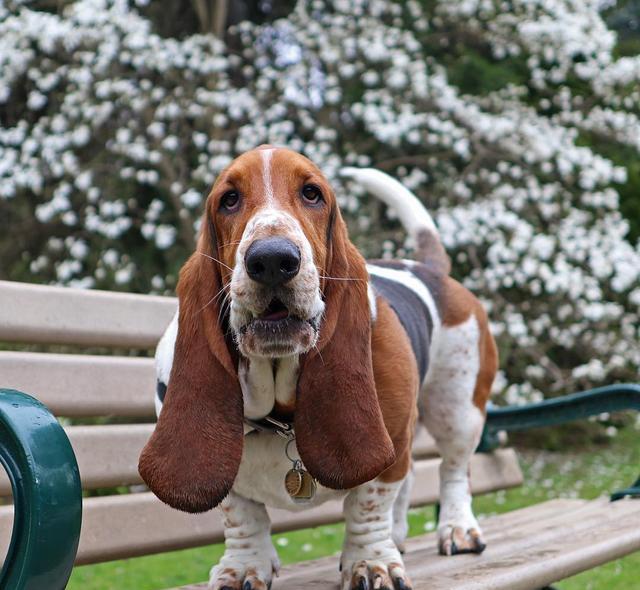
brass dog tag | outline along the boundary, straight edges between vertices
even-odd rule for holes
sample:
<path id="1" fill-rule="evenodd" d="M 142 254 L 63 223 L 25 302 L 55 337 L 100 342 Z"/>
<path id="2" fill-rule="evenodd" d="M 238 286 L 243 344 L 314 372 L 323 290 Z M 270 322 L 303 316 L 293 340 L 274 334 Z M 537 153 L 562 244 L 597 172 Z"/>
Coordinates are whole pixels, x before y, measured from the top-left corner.
<path id="1" fill-rule="evenodd" d="M 295 498 L 302 488 L 303 478 L 301 471 L 297 469 L 293 468 L 286 473 L 285 480 L 285 487 L 289 495 L 293 498 Z"/>
<path id="2" fill-rule="evenodd" d="M 302 472 L 302 484 L 298 492 L 293 499 L 301 501 L 306 501 L 310 500 L 315 496 L 316 490 L 316 483 L 313 477 L 304 469 Z"/>
<path id="3" fill-rule="evenodd" d="M 314 497 L 316 490 L 316 483 L 313 477 L 307 471 L 303 469 L 301 461 L 295 461 L 293 468 L 288 471 L 285 477 L 285 487 L 288 493 L 293 500 L 302 502 L 310 500 Z"/>

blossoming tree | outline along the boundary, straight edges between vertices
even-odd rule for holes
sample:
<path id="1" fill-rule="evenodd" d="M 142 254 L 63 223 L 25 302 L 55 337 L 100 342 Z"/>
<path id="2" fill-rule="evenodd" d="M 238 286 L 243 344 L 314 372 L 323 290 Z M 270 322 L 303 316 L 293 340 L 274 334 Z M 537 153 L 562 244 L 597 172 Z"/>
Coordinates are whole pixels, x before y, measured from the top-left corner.
<path id="1" fill-rule="evenodd" d="M 604 23 L 599 0 L 463 0 L 457 1 L 299 0 L 288 17 L 264 24 L 245 22 L 231 28 L 224 42 L 211 35 L 160 36 L 144 13 L 144 4 L 118 0 L 77 0 L 54 12 L 39 1 L 9 0 L 0 6 L 0 270 L 4 278 L 147 292 L 171 292 L 177 270 L 193 246 L 204 198 L 215 177 L 237 153 L 266 142 L 302 150 L 322 168 L 335 185 L 355 242 L 370 256 L 404 255 L 410 249 L 392 215 L 338 176 L 342 165 L 376 166 L 399 177 L 421 197 L 434 214 L 453 262 L 454 274 L 486 301 L 500 345 L 503 369 L 497 386 L 511 403 L 618 379 L 636 378 L 640 364 L 640 248 L 628 237 L 629 224 L 620 213 L 619 195 L 629 172 L 596 146 L 617 147 L 635 155 L 640 151 L 640 57 L 616 55 L 616 35 Z"/>

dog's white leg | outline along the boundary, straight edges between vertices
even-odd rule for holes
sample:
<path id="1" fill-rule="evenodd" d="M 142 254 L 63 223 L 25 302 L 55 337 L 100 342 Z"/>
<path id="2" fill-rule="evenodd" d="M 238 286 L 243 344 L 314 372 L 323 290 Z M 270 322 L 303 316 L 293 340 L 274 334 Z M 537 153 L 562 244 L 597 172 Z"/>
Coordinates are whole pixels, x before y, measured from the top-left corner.
<path id="1" fill-rule="evenodd" d="M 270 521 L 265 506 L 243 497 L 231 491 L 220 506 L 224 516 L 225 536 L 225 552 L 219 563 L 211 569 L 209 585 L 212 590 L 265 590 L 270 586 L 273 574 L 279 570 L 279 561 L 270 537 Z"/>
<path id="2" fill-rule="evenodd" d="M 426 398 L 423 403 L 425 410 L 423 420 L 429 431 L 435 437 L 442 459 L 440 470 L 440 511 L 438 529 L 439 551 L 446 555 L 470 552 L 480 553 L 485 547 L 478 523 L 472 511 L 469 472 L 470 459 L 478 443 L 484 422 L 484 413 L 473 403 L 474 393 L 479 367 L 479 329 L 475 316 L 471 315 L 464 323 L 451 327 L 443 326 L 437 353 L 430 370 L 425 388 Z"/>
<path id="3" fill-rule="evenodd" d="M 370 588 L 378 590 L 393 590 L 394 586 L 399 590 L 408 589 L 412 586 L 405 572 L 402 557 L 393 539 L 393 505 L 403 481 L 388 483 L 375 480 L 351 490 L 345 499 L 344 510 L 346 528 L 344 545 L 341 558 L 342 584 L 343 590 Z"/>
<path id="4" fill-rule="evenodd" d="M 393 505 L 393 522 L 392 537 L 398 548 L 403 554 L 404 551 L 404 545 L 408 532 L 408 524 L 407 515 L 409 507 L 412 486 L 415 479 L 413 465 L 403 481 Z"/>

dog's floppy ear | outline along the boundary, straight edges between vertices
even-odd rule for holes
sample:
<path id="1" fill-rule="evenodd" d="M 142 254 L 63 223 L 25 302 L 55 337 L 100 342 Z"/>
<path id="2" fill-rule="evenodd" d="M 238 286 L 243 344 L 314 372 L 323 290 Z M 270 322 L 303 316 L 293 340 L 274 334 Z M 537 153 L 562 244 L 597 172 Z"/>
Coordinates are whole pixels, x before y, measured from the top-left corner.
<path id="1" fill-rule="evenodd" d="M 298 385 L 295 415 L 295 427 L 298 451 L 308 471 L 324 486 L 336 489 L 351 488 L 373 479 L 396 461 L 394 448 L 384 424 L 374 382 L 371 352 L 371 321 L 367 287 L 368 277 L 364 259 L 348 239 L 346 227 L 337 208 L 332 213 L 327 276 L 338 280 L 326 279 L 324 292 L 326 307 L 318 347 L 304 359 Z"/>
<path id="2" fill-rule="evenodd" d="M 173 364 L 162 410 L 153 434 L 142 451 L 138 471 L 151 490 L 164 502 L 175 508 L 189 512 L 202 512 L 213 508 L 226 496 L 233 484 L 241 459 L 243 443 L 243 401 L 236 369 L 224 337 L 220 309 L 222 282 L 218 263 L 199 252 L 218 257 L 213 228 L 205 213 L 197 250 L 182 268 L 177 289 L 179 301 L 179 317 Z"/>

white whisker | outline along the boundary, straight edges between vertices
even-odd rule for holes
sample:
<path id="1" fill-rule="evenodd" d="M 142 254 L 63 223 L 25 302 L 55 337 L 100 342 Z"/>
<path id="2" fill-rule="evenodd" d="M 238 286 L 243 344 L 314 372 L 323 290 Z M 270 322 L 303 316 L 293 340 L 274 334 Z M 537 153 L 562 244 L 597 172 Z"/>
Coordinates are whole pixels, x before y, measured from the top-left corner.
<path id="1" fill-rule="evenodd" d="M 318 275 L 320 279 L 330 280 L 347 281 L 363 281 L 363 279 L 356 278 L 340 277 L 334 277 Z"/>
<path id="2" fill-rule="evenodd" d="M 225 244 L 221 244 L 217 247 L 222 248 L 230 246 L 235 245 L 236 245 L 241 243 L 241 240 L 240 240 L 229 242 Z"/>
<path id="3" fill-rule="evenodd" d="M 324 361 L 320 351 L 316 343 L 315 345 L 314 343 L 313 347 L 316 351 L 320 358 L 323 365 L 324 365 Z"/>
<path id="4" fill-rule="evenodd" d="M 234 269 L 230 267 L 221 261 L 203 252 L 199 251 L 197 251 L 200 255 L 204 256 L 216 262 L 217 262 L 229 270 L 233 272 Z"/>
<path id="5" fill-rule="evenodd" d="M 222 315 L 225 308 L 225 306 L 229 304 L 230 292 L 226 293 L 225 293 L 220 306 L 219 305 L 219 310 L 218 321 L 220 322 L 222 319 Z"/>
<path id="6" fill-rule="evenodd" d="M 197 312 L 200 313 L 216 300 L 229 286 L 228 283 L 227 285 L 223 285 L 221 289 Z"/>

